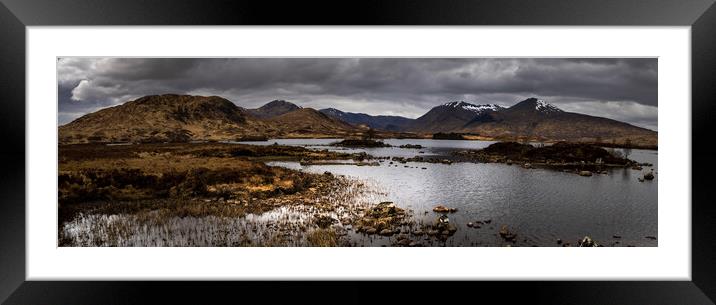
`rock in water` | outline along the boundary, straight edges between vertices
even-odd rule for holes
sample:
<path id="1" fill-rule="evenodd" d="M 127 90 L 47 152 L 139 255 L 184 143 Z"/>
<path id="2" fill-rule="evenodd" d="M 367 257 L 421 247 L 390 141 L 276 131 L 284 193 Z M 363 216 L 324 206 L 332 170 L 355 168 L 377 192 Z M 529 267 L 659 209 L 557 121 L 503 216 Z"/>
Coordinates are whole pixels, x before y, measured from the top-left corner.
<path id="1" fill-rule="evenodd" d="M 579 174 L 580 176 L 584 176 L 587 177 L 592 176 L 592 172 L 590 171 L 580 171 Z"/>
<path id="2" fill-rule="evenodd" d="M 578 242 L 579 246 L 582 247 L 598 247 L 598 244 L 592 240 L 589 236 L 585 236 L 583 239 Z"/>
<path id="3" fill-rule="evenodd" d="M 393 231 L 392 231 L 389 229 L 383 229 L 380 233 L 380 235 L 385 236 L 389 236 L 393 235 Z"/>
<path id="4" fill-rule="evenodd" d="M 643 178 L 646 180 L 653 180 L 655 177 L 653 173 L 653 169 L 652 171 L 645 174 L 644 174 Z"/>
<path id="5" fill-rule="evenodd" d="M 434 213 L 435 212 L 440 213 L 453 213 L 457 211 L 457 209 L 455 208 L 449 208 L 442 205 L 439 205 L 433 208 Z"/>
<path id="6" fill-rule="evenodd" d="M 498 233 L 504 240 L 509 241 L 514 241 L 516 237 L 516 234 L 510 231 L 509 230 L 506 225 L 503 225 Z"/>

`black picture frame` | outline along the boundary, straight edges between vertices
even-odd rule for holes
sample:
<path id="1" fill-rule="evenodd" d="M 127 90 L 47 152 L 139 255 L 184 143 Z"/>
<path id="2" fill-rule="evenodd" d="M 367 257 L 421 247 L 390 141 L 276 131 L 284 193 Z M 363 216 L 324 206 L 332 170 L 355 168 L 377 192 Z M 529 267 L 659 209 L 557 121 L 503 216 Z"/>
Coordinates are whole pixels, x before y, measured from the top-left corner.
<path id="1" fill-rule="evenodd" d="M 313 302 L 348 303 L 417 299 L 421 301 L 458 302 L 465 296 L 476 302 L 485 302 L 493 296 L 512 302 L 548 304 L 712 304 L 716 297 L 716 208 L 709 190 L 716 164 L 709 159 L 713 152 L 708 141 L 715 122 L 709 117 L 716 112 L 716 9 L 713 0 L 684 1 L 676 0 L 612 0 L 592 1 L 588 0 L 414 1 L 405 0 L 319 1 L 297 1 L 277 3 L 267 1 L 127 0 L 0 0 L 0 102 L 0 138 L 3 142 L 0 155 L 4 161 L 0 178 L 2 201 L 0 205 L 0 300 L 5 304 L 129 304 L 144 303 L 161 304 L 171 302 L 201 304 L 236 303 L 258 296 L 270 303 L 305 300 Z M 692 203 L 692 281 L 465 282 L 457 283 L 410 282 L 406 283 L 350 282 L 137 282 L 47 282 L 25 281 L 25 86 L 26 26 L 51 26 L 88 25 L 116 26 L 121 25 L 493 25 L 646 26 L 691 26 L 692 94 L 691 108 L 692 118 Z M 555 268 L 580 268 L 580 266 L 555 266 Z M 690 204 L 686 202 L 668 202 L 665 204 Z M 425 267 L 448 268 L 452 266 L 429 266 Z"/>

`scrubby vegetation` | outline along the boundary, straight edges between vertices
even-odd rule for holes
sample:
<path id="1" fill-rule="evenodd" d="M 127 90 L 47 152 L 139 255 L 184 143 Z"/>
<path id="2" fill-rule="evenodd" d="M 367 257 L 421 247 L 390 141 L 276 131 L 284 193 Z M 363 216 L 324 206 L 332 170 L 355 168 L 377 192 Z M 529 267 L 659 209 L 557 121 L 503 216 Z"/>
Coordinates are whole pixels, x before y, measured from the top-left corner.
<path id="1" fill-rule="evenodd" d="M 180 225 L 185 223 L 184 218 L 202 219 L 213 216 L 211 222 L 227 223 L 227 218 L 235 218 L 253 214 L 258 215 L 282 207 L 311 204 L 310 213 L 335 211 L 337 201 L 328 199 L 339 195 L 337 189 L 350 189 L 349 182 L 329 174 L 312 174 L 280 167 L 266 166 L 264 160 L 308 160 L 362 158 L 366 157 L 325 151 L 310 151 L 304 148 L 274 145 L 258 146 L 215 143 L 180 144 L 151 144 L 111 146 L 94 144 L 60 146 L 58 182 L 60 245 L 141 245 L 142 241 L 131 236 L 134 229 L 159 226 L 185 234 Z M 336 244 L 335 240 L 317 235 L 308 240 L 306 235 L 281 242 L 283 237 L 277 236 L 259 240 L 263 244 L 297 244 L 301 240 L 308 244 L 327 245 Z M 182 241 L 166 242 L 168 232 L 154 232 L 166 240 L 159 242 L 155 239 L 142 240 L 150 244 L 184 245 Z M 112 235 L 112 241 L 100 240 L 90 232 L 80 234 L 78 230 L 96 230 Z M 319 216 L 310 217 L 312 226 L 326 230 L 330 224 L 324 226 Z M 205 234 L 222 234 L 219 229 L 205 227 Z M 241 240 L 229 239 L 228 244 L 241 245 Z M 117 229 L 129 226 L 133 229 Z M 209 239 L 200 239 L 202 244 Z"/>

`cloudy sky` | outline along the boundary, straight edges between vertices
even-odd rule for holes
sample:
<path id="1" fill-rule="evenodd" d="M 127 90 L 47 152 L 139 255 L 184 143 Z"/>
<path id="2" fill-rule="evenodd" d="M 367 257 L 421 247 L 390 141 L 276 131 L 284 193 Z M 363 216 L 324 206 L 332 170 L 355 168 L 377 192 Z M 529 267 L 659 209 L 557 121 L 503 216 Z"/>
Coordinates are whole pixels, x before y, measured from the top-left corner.
<path id="1" fill-rule="evenodd" d="M 529 97 L 538 97 L 565 110 L 616 119 L 655 130 L 657 126 L 657 59 L 566 59 L 544 58 L 229 58 L 61 58 L 57 60 L 59 105 L 58 124 L 65 124 L 84 114 L 146 95 L 167 93 L 222 96 L 243 107 L 256 108 L 274 99 L 284 99 L 304 107 L 321 108 L 333 107 L 343 111 L 418 117 L 437 105 L 451 101 L 465 101 L 476 104 L 491 103 L 510 106 Z"/>

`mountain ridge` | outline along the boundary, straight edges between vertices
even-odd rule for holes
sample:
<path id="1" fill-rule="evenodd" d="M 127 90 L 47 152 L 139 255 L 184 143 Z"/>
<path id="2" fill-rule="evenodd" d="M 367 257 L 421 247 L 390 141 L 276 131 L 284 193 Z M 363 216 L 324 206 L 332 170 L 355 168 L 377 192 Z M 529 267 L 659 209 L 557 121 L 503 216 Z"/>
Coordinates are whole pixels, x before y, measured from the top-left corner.
<path id="1" fill-rule="evenodd" d="M 565 111 L 540 99 L 528 98 L 510 107 L 505 107 L 493 104 L 475 104 L 462 101 L 447 102 L 434 107 L 416 119 L 394 116 L 369 115 L 364 113 L 344 112 L 335 108 L 316 109 L 302 107 L 284 100 L 274 100 L 256 109 L 245 109 L 222 97 L 165 94 L 146 96 L 87 114 L 67 124 L 58 127 L 60 143 L 107 142 L 167 142 L 201 140 L 229 140 L 245 137 L 347 137 L 362 136 L 370 128 L 383 132 L 378 136 L 405 136 L 409 132 L 424 137 L 440 132 L 459 133 L 497 139 L 527 139 L 551 141 L 596 142 L 616 144 L 631 142 L 637 145 L 657 146 L 657 132 L 611 119 Z"/>

